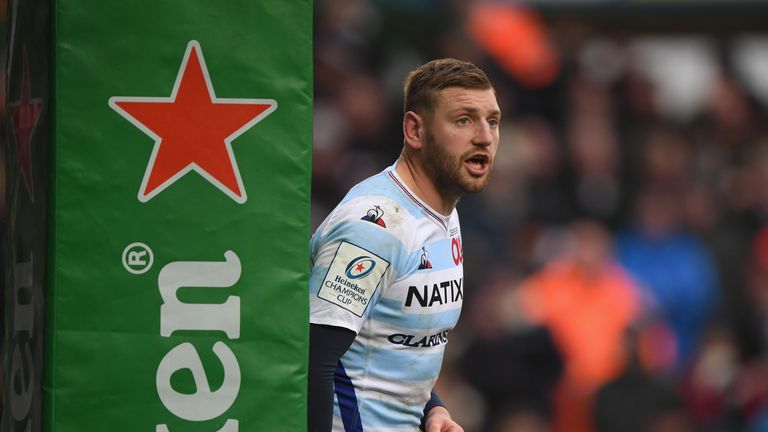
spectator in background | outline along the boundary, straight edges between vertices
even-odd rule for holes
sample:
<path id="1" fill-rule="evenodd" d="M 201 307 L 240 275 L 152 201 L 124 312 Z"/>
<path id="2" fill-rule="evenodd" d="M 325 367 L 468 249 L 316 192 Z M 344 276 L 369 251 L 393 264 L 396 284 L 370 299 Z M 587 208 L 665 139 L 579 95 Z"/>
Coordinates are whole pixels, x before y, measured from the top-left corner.
<path id="1" fill-rule="evenodd" d="M 523 282 L 518 293 L 522 311 L 532 322 L 546 326 L 552 333 L 556 346 L 562 354 L 564 362 L 564 374 L 555 393 L 555 410 L 553 430 L 557 432 L 586 432 L 595 430 L 591 417 L 593 399 L 598 388 L 622 371 L 627 359 L 622 343 L 625 333 L 642 312 L 640 298 L 630 277 L 611 257 L 611 235 L 602 224 L 587 220 L 579 220 L 570 225 L 563 253 Z"/>
<path id="2" fill-rule="evenodd" d="M 551 333 L 547 327 L 523 319 L 515 287 L 520 278 L 507 270 L 496 271 L 487 285 L 485 292 L 467 311 L 473 337 L 464 350 L 461 359 L 462 372 L 470 383 L 484 395 L 487 418 L 480 430 L 486 432 L 547 432 L 552 414 L 551 395 L 557 381 L 562 374 L 562 359 L 554 343 Z"/>
<path id="3" fill-rule="evenodd" d="M 692 432 L 692 426 L 682 401 L 671 384 L 653 375 L 647 364 L 647 354 L 643 359 L 643 338 L 648 342 L 649 327 L 640 329 L 632 329 L 626 333 L 624 348 L 627 352 L 628 362 L 624 372 L 601 387 L 597 394 L 594 413 L 597 432 Z"/>
<path id="4" fill-rule="evenodd" d="M 689 412 L 701 430 L 717 432 L 744 431 L 766 413 L 766 389 L 767 379 L 765 365 L 740 358 L 736 341 L 731 333 L 723 328 L 714 328 L 706 334 L 682 381 L 681 388 Z"/>
<path id="5" fill-rule="evenodd" d="M 577 74 L 569 85 L 568 114 L 564 137 L 570 162 L 570 193 L 577 214 L 607 223 L 609 227 L 615 227 L 619 222 L 626 197 L 621 183 L 622 161 L 622 150 L 620 146 L 620 139 L 614 120 L 615 104 L 607 87 L 593 79 Z"/>
<path id="6" fill-rule="evenodd" d="M 750 314 L 753 319 L 754 333 L 759 335 L 755 342 L 755 346 L 750 350 L 752 354 L 764 353 L 766 350 L 766 344 L 768 341 L 768 225 L 758 232 L 753 241 L 750 259 L 748 260 L 747 275 L 748 280 L 747 291 L 747 295 L 752 309 Z"/>
<path id="7" fill-rule="evenodd" d="M 745 264 L 746 289 L 744 294 L 747 300 L 742 319 L 749 331 L 738 334 L 723 326 L 719 326 L 706 335 L 683 381 L 682 386 L 688 409 L 700 427 L 716 431 L 741 430 L 755 432 L 768 430 L 768 363 L 765 358 L 768 333 L 768 227 L 763 227 L 754 238 Z"/>
<path id="8" fill-rule="evenodd" d="M 649 298 L 653 308 L 670 326 L 674 334 L 677 354 L 672 373 L 680 374 L 693 356 L 701 335 L 710 319 L 717 294 L 717 271 L 706 247 L 680 224 L 680 213 L 679 198 L 673 190 L 650 187 L 639 195 L 636 212 L 637 224 L 620 235 L 617 242 L 617 255 L 620 261 L 638 281 L 645 295 Z"/>

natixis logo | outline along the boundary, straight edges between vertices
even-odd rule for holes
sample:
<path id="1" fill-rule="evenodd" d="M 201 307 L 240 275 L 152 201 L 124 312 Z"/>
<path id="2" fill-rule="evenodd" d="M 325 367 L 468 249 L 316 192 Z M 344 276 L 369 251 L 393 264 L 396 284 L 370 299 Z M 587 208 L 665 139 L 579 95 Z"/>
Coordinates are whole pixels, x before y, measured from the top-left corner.
<path id="1" fill-rule="evenodd" d="M 345 273 L 348 278 L 354 280 L 363 278 L 370 274 L 374 268 L 376 264 L 374 260 L 369 256 L 359 256 L 351 261 L 347 266 L 345 270 Z"/>

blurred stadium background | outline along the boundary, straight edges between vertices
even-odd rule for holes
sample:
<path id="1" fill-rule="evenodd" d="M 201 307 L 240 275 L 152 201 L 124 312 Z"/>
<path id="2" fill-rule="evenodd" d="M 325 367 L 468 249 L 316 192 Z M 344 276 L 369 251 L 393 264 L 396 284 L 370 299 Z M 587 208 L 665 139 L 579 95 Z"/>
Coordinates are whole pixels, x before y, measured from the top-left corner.
<path id="1" fill-rule="evenodd" d="M 768 431 L 768 124 L 768 3 L 761 1 L 604 0 L 505 2 L 422 0 L 317 0 L 315 4 L 315 103 L 312 222 L 313 230 L 353 184 L 393 163 L 401 148 L 402 78 L 408 70 L 434 57 L 453 57 L 473 61 L 490 73 L 503 110 L 502 142 L 491 183 L 483 194 L 465 197 L 459 204 L 465 249 L 465 307 L 459 328 L 452 334 L 438 391 L 468 432 L 587 432 Z"/>

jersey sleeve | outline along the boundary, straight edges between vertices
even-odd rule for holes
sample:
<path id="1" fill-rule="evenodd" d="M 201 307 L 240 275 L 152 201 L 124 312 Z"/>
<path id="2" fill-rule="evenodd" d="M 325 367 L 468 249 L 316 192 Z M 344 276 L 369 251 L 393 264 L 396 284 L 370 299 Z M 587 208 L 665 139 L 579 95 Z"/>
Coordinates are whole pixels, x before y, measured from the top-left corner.
<path id="1" fill-rule="evenodd" d="M 361 202 L 346 205 L 336 209 L 316 232 L 311 241 L 313 264 L 310 279 L 310 323 L 335 326 L 346 328 L 357 333 L 383 291 L 395 279 L 399 262 L 405 251 L 405 246 L 392 231 L 366 217 L 367 203 Z"/>

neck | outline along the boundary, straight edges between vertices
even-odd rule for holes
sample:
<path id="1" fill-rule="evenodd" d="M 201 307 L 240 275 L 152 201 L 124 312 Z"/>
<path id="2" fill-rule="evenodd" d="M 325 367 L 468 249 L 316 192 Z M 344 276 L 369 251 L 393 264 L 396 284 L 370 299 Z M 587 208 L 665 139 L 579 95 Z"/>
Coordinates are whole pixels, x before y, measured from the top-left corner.
<path id="1" fill-rule="evenodd" d="M 443 216 L 447 216 L 452 213 L 458 201 L 459 197 L 440 190 L 436 183 L 427 173 L 422 163 L 414 157 L 403 150 L 398 160 L 396 166 L 396 172 L 409 189 L 420 199 Z"/>

